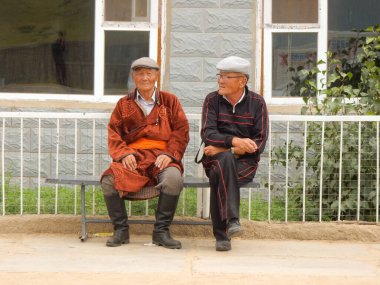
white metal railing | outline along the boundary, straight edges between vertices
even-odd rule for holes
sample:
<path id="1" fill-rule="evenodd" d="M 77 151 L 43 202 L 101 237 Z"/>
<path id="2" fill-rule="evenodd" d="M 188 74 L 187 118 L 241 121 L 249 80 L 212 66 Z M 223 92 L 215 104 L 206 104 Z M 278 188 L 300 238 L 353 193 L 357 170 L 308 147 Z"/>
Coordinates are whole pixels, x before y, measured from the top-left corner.
<path id="1" fill-rule="evenodd" d="M 305 221 L 306 191 L 306 183 L 307 173 L 306 169 L 307 145 L 308 123 L 313 122 L 322 122 L 321 145 L 321 161 L 324 161 L 325 129 L 326 122 L 340 122 L 340 139 L 339 152 L 340 156 L 339 165 L 338 210 L 338 215 L 337 220 L 341 222 L 342 196 L 342 166 L 343 144 L 343 136 L 344 132 L 343 127 L 343 122 L 349 122 L 358 123 L 358 146 L 357 199 L 356 220 L 360 221 L 361 173 L 361 143 L 362 129 L 361 127 L 363 122 L 372 122 L 376 123 L 376 150 L 374 154 L 376 158 L 376 184 L 375 220 L 377 224 L 379 221 L 379 179 L 380 175 L 379 172 L 380 166 L 379 159 L 380 147 L 379 128 L 380 116 L 330 116 L 284 115 L 272 115 L 270 118 L 270 125 L 274 122 L 287 122 L 286 135 L 286 147 L 285 200 L 285 222 L 287 222 L 288 206 L 288 181 L 289 175 L 288 171 L 289 167 L 288 149 L 290 140 L 289 135 L 289 124 L 293 122 L 303 122 L 304 126 L 303 139 L 304 137 L 303 155 L 304 159 L 303 168 L 303 177 L 302 202 L 303 206 L 302 213 L 302 221 Z M 319 216 L 318 220 L 322 222 L 322 212 L 323 182 L 323 171 L 324 163 L 320 163 L 320 170 L 319 185 L 320 189 L 319 196 Z M 271 190 L 270 186 L 271 176 L 271 169 L 270 160 L 269 158 L 268 170 L 268 200 L 270 201 L 271 197 Z M 269 148 L 272 149 L 271 126 L 269 127 Z M 270 209 L 270 202 L 268 204 L 268 219 L 269 221 L 271 216 Z M 271 150 L 268 157 L 271 158 Z"/>
<path id="2" fill-rule="evenodd" d="M 6 178 L 19 188 L 20 193 L 17 199 L 19 203 L 19 214 L 24 214 L 25 204 L 31 201 L 25 201 L 24 194 L 26 180 L 31 181 L 36 179 L 37 202 L 35 214 L 41 214 L 41 192 L 46 174 L 57 175 L 69 171 L 75 175 L 79 175 L 83 172 L 98 176 L 110 161 L 102 161 L 107 155 L 106 146 L 106 125 L 109 119 L 110 113 L 62 113 L 40 112 L 0 112 L 2 120 L 1 163 L 1 206 L 2 215 L 7 214 L 7 206 L 17 203 L 6 196 Z M 276 199 L 281 198 L 281 203 L 282 221 L 295 220 L 294 216 L 288 217 L 292 210 L 296 210 L 299 214 L 299 220 L 304 221 L 308 220 L 307 182 L 310 174 L 307 169 L 307 159 L 308 155 L 307 140 L 310 124 L 314 122 L 321 122 L 320 145 L 320 159 L 324 162 L 325 132 L 326 123 L 335 122 L 340 123 L 339 143 L 336 147 L 339 152 L 339 182 L 337 188 L 338 193 L 336 203 L 338 208 L 336 220 L 341 221 L 342 205 L 344 190 L 342 186 L 344 147 L 343 135 L 345 131 L 344 124 L 349 123 L 358 124 L 357 184 L 356 203 L 356 216 L 355 220 L 359 221 L 363 218 L 361 212 L 362 182 L 361 178 L 362 158 L 362 124 L 371 123 L 376 125 L 376 131 L 374 156 L 376 161 L 375 186 L 375 216 L 372 220 L 379 223 L 379 128 L 380 116 L 309 116 L 287 115 L 270 115 L 269 136 L 266 149 L 260 164 L 256 180 L 260 181 L 261 185 L 260 189 L 249 189 L 247 196 L 248 219 L 277 220 L 276 214 L 279 210 Z M 302 177 L 299 182 L 302 187 L 301 208 L 293 209 L 291 196 L 294 190 L 290 184 L 294 178 L 289 147 L 295 137 L 298 137 L 299 145 L 303 150 Z M 202 175 L 202 170 L 192 163 L 195 152 L 199 143 L 200 114 L 187 114 L 188 118 L 191 123 L 193 134 L 184 161 L 186 169 L 192 169 L 192 175 Z M 319 206 L 316 220 L 322 221 L 325 209 L 323 208 L 324 186 L 324 163 L 320 163 L 319 176 Z M 285 166 L 278 171 L 272 163 L 274 149 L 280 146 L 280 140 L 285 145 Z M 91 147 L 83 154 L 82 127 L 84 121 L 89 134 Z M 33 135 L 26 136 L 24 131 L 28 128 L 35 129 L 37 134 L 35 140 L 37 144 L 36 150 L 25 151 L 26 146 L 34 141 Z M 32 161 L 36 166 L 35 176 L 26 173 L 26 157 L 32 154 L 36 156 Z M 197 215 L 203 215 L 204 208 L 201 204 L 208 201 L 208 196 L 198 190 Z M 15 147 L 11 142 L 9 147 L 6 142 L 10 133 L 14 134 L 17 130 L 19 134 L 19 151 L 15 152 Z M 62 148 L 67 148 L 65 134 L 68 130 L 72 131 L 72 153 L 63 153 Z M 62 169 L 60 162 L 65 155 L 73 155 L 71 169 Z M 54 214 L 59 213 L 58 203 L 59 191 L 59 186 L 56 184 L 54 194 Z M 51 163 L 48 168 L 42 165 L 46 148 L 50 149 Z M 97 215 L 95 186 L 92 190 L 92 213 Z M 80 167 L 83 155 L 90 157 L 90 165 L 84 169 Z M 7 166 L 11 163 L 18 165 L 17 175 L 8 172 Z M 52 133 L 50 145 L 44 142 L 44 131 L 48 130 Z M 77 214 L 77 189 L 74 188 L 73 214 Z M 266 213 L 255 214 L 260 202 L 267 207 Z M 283 192 L 275 191 L 272 186 L 283 183 Z M 10 152 L 18 154 L 20 160 L 16 163 L 14 157 L 9 156 Z M 182 214 L 185 214 L 186 202 L 184 196 L 182 201 L 183 207 Z M 261 200 L 253 199 L 257 192 L 261 193 Z M 148 215 L 148 200 L 144 214 Z M 129 205 L 129 214 L 131 214 L 132 205 Z M 276 128 L 276 124 L 282 125 Z"/>

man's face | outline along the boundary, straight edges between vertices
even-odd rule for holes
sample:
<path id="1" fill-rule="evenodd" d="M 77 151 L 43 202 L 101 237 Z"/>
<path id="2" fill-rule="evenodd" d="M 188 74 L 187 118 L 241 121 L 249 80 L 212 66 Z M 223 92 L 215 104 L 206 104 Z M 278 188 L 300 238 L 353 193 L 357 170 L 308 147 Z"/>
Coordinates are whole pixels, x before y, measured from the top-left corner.
<path id="1" fill-rule="evenodd" d="M 236 94 L 241 91 L 244 87 L 246 83 L 246 78 L 243 74 L 239 73 L 231 72 L 220 72 L 217 76 L 218 83 L 219 87 L 218 93 L 221 95 L 228 96 Z"/>
<path id="2" fill-rule="evenodd" d="M 155 82 L 157 81 L 158 77 L 158 71 L 154 69 L 144 68 L 139 68 L 135 70 L 134 70 L 132 74 L 132 78 L 134 81 L 137 88 L 140 92 L 144 92 L 153 91 L 155 86 Z"/>

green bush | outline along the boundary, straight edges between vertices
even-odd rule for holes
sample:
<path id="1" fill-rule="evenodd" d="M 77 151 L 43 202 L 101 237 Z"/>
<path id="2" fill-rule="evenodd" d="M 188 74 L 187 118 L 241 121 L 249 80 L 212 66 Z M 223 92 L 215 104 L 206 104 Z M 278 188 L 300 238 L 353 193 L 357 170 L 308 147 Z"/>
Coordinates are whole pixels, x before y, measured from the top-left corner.
<path id="1" fill-rule="evenodd" d="M 307 154 L 306 163 L 307 175 L 306 186 L 307 220 L 314 220 L 319 219 L 319 210 L 322 206 L 322 220 L 337 220 L 339 196 L 341 200 L 340 218 L 349 220 L 356 219 L 359 208 L 360 220 L 374 221 L 376 217 L 376 174 L 377 164 L 376 157 L 378 124 L 374 123 L 341 122 L 310 122 L 308 126 L 306 135 L 307 141 Z M 327 70 L 321 70 L 320 66 L 326 64 L 320 60 L 316 67 L 309 70 L 300 68 L 293 80 L 296 82 L 292 86 L 298 90 L 305 103 L 301 110 L 301 114 L 308 115 L 380 115 L 380 26 L 374 26 L 360 32 L 357 38 L 351 39 L 351 47 L 345 53 L 354 55 L 352 59 L 341 59 L 331 52 L 327 54 L 328 61 Z M 304 163 L 303 146 L 291 142 L 287 145 L 273 148 L 272 164 L 285 166 L 285 155 L 287 147 L 290 163 L 300 170 Z M 297 203 L 300 210 L 303 205 L 303 186 L 299 180 L 290 178 L 288 186 L 293 195 L 293 202 Z M 339 149 L 343 128 L 343 143 L 342 165 L 340 169 L 341 159 Z M 320 82 L 320 88 L 318 88 L 317 79 L 321 75 L 326 76 L 328 80 Z M 323 161 L 320 153 L 323 146 Z M 339 184 L 341 180 L 341 193 L 339 193 Z M 321 180 L 323 184 L 321 196 Z M 322 146 L 322 134 L 324 139 Z M 361 137 L 358 141 L 360 132 Z"/>

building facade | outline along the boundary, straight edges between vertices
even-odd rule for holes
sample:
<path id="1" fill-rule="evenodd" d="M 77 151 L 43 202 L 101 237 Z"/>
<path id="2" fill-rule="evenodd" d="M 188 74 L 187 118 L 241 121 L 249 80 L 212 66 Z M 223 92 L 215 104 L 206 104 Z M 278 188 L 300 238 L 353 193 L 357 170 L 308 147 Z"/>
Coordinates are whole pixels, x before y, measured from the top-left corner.
<path id="1" fill-rule="evenodd" d="M 157 59 L 161 67 L 159 87 L 177 94 L 184 106 L 193 112 L 198 113 L 205 95 L 216 88 L 216 64 L 221 58 L 236 55 L 250 60 L 252 67 L 249 85 L 255 91 L 264 96 L 272 113 L 298 114 L 303 101 L 294 83 L 294 74 L 298 69 L 315 66 L 318 60 L 326 60 L 326 52 L 330 50 L 349 60 L 356 47 L 352 46 L 352 39 L 358 36 L 361 29 L 380 23 L 380 2 L 375 0 L 226 0 L 51 0 L 15 1 L 1 0 L 0 21 L 0 96 L 3 110 L 38 108 L 43 109 L 72 109 L 111 110 L 117 100 L 133 87 L 129 74 L 131 62 L 138 57 L 147 56 Z"/>

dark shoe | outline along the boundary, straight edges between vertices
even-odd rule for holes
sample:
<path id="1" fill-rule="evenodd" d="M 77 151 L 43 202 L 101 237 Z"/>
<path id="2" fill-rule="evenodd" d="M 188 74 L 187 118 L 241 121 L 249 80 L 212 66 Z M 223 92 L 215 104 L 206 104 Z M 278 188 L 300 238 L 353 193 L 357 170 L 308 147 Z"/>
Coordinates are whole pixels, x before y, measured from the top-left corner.
<path id="1" fill-rule="evenodd" d="M 166 248 L 173 249 L 181 249 L 181 242 L 173 239 L 168 231 L 164 232 L 157 232 L 153 231 L 152 240 L 153 244 L 155 244 L 159 246 L 162 246 Z"/>
<path id="2" fill-rule="evenodd" d="M 231 250 L 231 242 L 227 240 L 219 240 L 221 241 L 216 241 L 216 251 L 227 251 Z"/>
<path id="3" fill-rule="evenodd" d="M 240 224 L 239 220 L 236 218 L 229 220 L 229 221 L 227 225 L 227 234 L 229 238 L 236 237 L 238 237 L 242 235 L 243 233 L 243 231 Z"/>
<path id="4" fill-rule="evenodd" d="M 114 233 L 114 234 L 111 238 L 107 240 L 106 245 L 108 247 L 117 247 L 122 245 L 123 244 L 128 244 L 129 242 L 130 237 L 129 234 L 129 230 L 127 229 L 117 229 Z"/>

